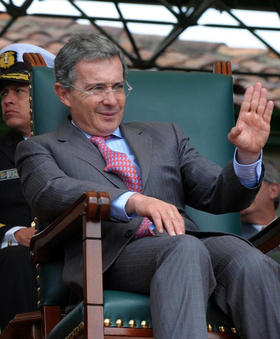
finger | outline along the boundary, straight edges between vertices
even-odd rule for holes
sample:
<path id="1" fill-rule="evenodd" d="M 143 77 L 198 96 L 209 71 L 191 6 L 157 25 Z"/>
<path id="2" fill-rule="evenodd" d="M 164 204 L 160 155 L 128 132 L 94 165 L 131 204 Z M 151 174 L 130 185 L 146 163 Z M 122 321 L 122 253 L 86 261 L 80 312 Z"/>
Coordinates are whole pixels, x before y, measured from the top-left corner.
<path id="1" fill-rule="evenodd" d="M 232 128 L 228 135 L 228 139 L 231 141 L 237 137 L 239 134 L 240 136 L 242 129 L 236 126 Z"/>
<path id="2" fill-rule="evenodd" d="M 174 228 L 176 235 L 180 235 L 185 234 L 185 224 L 183 219 L 180 214 L 180 219 L 175 223 L 174 224 Z"/>
<path id="3" fill-rule="evenodd" d="M 176 234 L 173 222 L 169 219 L 167 220 L 165 220 L 164 226 L 167 232 L 170 236 L 175 236 Z"/>
<path id="4" fill-rule="evenodd" d="M 240 113 L 241 115 L 244 112 L 248 112 L 250 109 L 251 102 L 254 89 L 253 86 L 249 86 L 246 90 L 241 104 Z"/>
<path id="5" fill-rule="evenodd" d="M 35 233 L 35 231 L 36 231 L 34 227 L 29 227 L 28 230 L 29 228 L 29 234 L 31 238 Z"/>
<path id="6" fill-rule="evenodd" d="M 170 206 L 167 212 L 168 213 L 164 219 L 164 225 L 169 235 L 173 236 L 175 235 L 184 234 L 185 232 L 184 222 L 182 217 L 175 206 L 171 205 Z"/>
<path id="7" fill-rule="evenodd" d="M 172 206 L 172 217 L 173 227 L 176 235 L 180 235 L 185 233 L 185 225 L 183 217 L 182 217 L 177 208 L 173 205 Z"/>
<path id="8" fill-rule="evenodd" d="M 20 243 L 20 245 L 25 246 L 29 245 L 28 244 L 28 242 L 27 241 L 23 239 Z"/>
<path id="9" fill-rule="evenodd" d="M 156 228 L 159 233 L 163 233 L 164 229 L 161 216 L 159 215 L 161 214 L 155 213 L 155 215 L 152 215 L 151 218 L 152 219 L 154 224 Z"/>
<path id="10" fill-rule="evenodd" d="M 176 234 L 174 227 L 175 219 L 177 218 L 175 218 L 173 210 L 172 205 L 168 205 L 164 207 L 166 208 L 161 209 L 160 213 L 162 222 L 165 229 L 170 236 L 175 236 Z"/>
<path id="11" fill-rule="evenodd" d="M 264 118 L 265 122 L 270 123 L 271 119 L 274 106 L 274 105 L 273 101 L 269 100 L 266 106 L 266 108 L 263 115 L 263 120 Z"/>
<path id="12" fill-rule="evenodd" d="M 259 103 L 261 95 L 261 91 L 262 87 L 261 83 L 258 82 L 254 87 L 254 90 L 253 90 L 251 102 L 250 109 L 251 112 L 257 112 L 257 110 Z"/>
<path id="13" fill-rule="evenodd" d="M 261 89 L 260 97 L 258 105 L 256 112 L 259 115 L 263 115 L 264 112 L 266 108 L 267 104 L 267 90 L 264 88 Z"/>

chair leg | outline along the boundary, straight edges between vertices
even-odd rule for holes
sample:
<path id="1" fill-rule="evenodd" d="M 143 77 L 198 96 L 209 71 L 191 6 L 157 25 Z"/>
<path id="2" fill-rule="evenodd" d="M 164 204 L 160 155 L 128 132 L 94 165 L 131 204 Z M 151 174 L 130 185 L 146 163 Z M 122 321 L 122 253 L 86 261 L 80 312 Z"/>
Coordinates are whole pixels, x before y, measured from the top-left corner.
<path id="1" fill-rule="evenodd" d="M 86 338 L 91 339 L 102 339 L 104 338 L 103 319 L 103 307 L 99 306 L 87 305 L 85 312 L 85 323 L 87 324 L 86 333 Z"/>

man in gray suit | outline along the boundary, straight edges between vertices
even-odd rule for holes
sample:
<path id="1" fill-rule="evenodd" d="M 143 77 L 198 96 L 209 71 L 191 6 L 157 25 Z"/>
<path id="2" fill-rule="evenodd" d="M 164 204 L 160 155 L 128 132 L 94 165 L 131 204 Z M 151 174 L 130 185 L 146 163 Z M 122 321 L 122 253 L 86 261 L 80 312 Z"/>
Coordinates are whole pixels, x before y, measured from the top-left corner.
<path id="1" fill-rule="evenodd" d="M 246 241 L 232 235 L 202 233 L 185 212 L 185 204 L 210 212 L 221 213 L 241 210 L 250 204 L 258 190 L 262 179 L 262 151 L 270 132 L 270 120 L 274 104 L 267 100 L 267 93 L 260 83 L 247 89 L 236 126 L 229 132 L 229 139 L 236 147 L 235 159 L 223 169 L 205 159 L 193 149 L 179 127 L 173 124 L 151 123 L 121 123 L 128 89 L 125 61 L 120 51 L 104 37 L 87 34 L 80 34 L 72 38 L 59 52 L 55 61 L 56 84 L 55 91 L 62 102 L 70 109 L 71 115 L 60 129 L 53 133 L 35 137 L 21 143 L 17 150 L 17 164 L 22 180 L 25 195 L 37 217 L 44 223 L 48 223 L 68 207 L 86 190 L 108 191 L 112 202 L 110 218 L 102 222 L 104 284 L 109 288 L 150 294 L 154 335 L 156 339 L 207 338 L 206 311 L 209 296 L 213 295 L 217 303 L 232 319 L 242 338 L 278 338 L 280 327 L 280 266 L 257 250 Z M 105 161 L 106 155 L 112 151 L 125 152 L 141 180 L 141 190 L 129 190 L 121 177 L 108 169 L 109 165 Z M 65 256 L 64 279 L 78 292 L 82 285 L 82 266 L 80 245 L 75 238 L 65 244 Z M 143 217 L 148 223 L 146 236 L 138 235 L 143 223 Z M 103 148 L 93 142 L 96 137 L 107 137 Z M 104 146 L 107 150 L 103 158 Z"/>

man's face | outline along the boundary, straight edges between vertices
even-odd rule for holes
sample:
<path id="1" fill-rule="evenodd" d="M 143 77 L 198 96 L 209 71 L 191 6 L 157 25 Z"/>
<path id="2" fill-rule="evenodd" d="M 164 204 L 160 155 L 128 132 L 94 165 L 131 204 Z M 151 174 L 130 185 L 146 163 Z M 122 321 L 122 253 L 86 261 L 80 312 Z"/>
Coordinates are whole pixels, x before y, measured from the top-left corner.
<path id="1" fill-rule="evenodd" d="M 55 85 L 56 92 L 64 104 L 69 107 L 72 118 L 76 125 L 89 134 L 99 136 L 105 136 L 111 134 L 120 124 L 122 120 L 124 108 L 126 100 L 124 91 L 118 91 L 112 92 L 111 89 L 119 88 L 124 81 L 123 76 L 123 70 L 121 62 L 117 56 L 109 59 L 100 59 L 93 61 L 80 61 L 75 68 L 76 78 L 71 91 L 62 89 L 60 84 Z M 98 89 L 103 88 L 110 90 L 103 95 L 85 93 L 85 91 L 94 92 L 94 88 Z"/>
<path id="2" fill-rule="evenodd" d="M 2 115 L 4 121 L 8 127 L 15 130 L 24 136 L 30 136 L 30 129 L 31 131 L 30 122 L 30 115 L 29 92 L 29 85 L 22 84 L 14 82 L 14 83 L 11 82 L 3 85 L 0 90 L 1 97 L 1 101 Z"/>
<path id="3" fill-rule="evenodd" d="M 270 184 L 265 181 L 263 181 L 261 185 L 260 189 L 255 198 L 255 199 L 249 207 L 241 211 L 241 217 L 245 217 L 257 212 L 259 212 L 264 208 L 266 208 L 268 204 L 271 204 L 271 200 L 273 202 L 270 191 Z"/>
<path id="4" fill-rule="evenodd" d="M 253 218 L 259 215 L 263 215 L 268 211 L 274 210 L 274 200 L 279 196 L 280 190 L 280 184 L 276 183 L 270 183 L 264 180 L 263 181 L 260 188 L 260 189 L 255 198 L 255 199 L 249 207 L 241 211 L 241 218 L 242 222 L 251 222 L 251 218 Z"/>

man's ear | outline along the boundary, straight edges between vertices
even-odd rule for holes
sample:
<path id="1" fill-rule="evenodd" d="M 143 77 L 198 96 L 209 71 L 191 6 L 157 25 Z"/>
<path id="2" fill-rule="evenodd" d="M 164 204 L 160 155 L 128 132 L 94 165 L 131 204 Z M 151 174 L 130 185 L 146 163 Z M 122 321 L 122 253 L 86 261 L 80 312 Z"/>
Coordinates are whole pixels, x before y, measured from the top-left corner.
<path id="1" fill-rule="evenodd" d="M 270 195 L 272 199 L 274 199 L 278 197 L 280 192 L 280 184 L 276 183 L 271 183 L 270 186 Z"/>
<path id="2" fill-rule="evenodd" d="M 69 91 L 58 82 L 57 81 L 54 85 L 54 89 L 56 94 L 62 103 L 65 105 L 69 108 L 71 107 L 71 105 L 69 99 Z"/>

